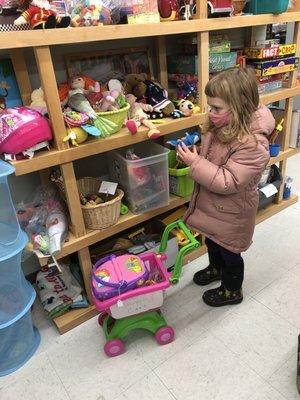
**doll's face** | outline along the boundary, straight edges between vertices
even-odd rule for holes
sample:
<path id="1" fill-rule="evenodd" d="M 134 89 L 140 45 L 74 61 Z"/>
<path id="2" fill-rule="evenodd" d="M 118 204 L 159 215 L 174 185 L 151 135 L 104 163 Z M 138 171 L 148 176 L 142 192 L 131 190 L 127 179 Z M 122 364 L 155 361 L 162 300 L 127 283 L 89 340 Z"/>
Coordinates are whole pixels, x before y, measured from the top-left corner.
<path id="1" fill-rule="evenodd" d="M 83 89 L 85 85 L 84 81 L 82 77 L 74 77 L 71 82 L 71 85 L 73 89 Z"/>

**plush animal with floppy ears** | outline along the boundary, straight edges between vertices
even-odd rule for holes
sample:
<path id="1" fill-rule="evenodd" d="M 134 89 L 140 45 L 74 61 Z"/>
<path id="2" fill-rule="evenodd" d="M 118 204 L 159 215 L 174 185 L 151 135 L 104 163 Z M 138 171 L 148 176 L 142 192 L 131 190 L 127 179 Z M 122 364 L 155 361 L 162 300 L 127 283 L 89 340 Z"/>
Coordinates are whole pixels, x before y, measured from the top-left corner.
<path id="1" fill-rule="evenodd" d="M 51 9 L 49 0 L 21 0 L 19 4 L 20 9 L 24 10 L 22 14 L 14 21 L 14 25 L 21 25 L 26 23 L 30 25 L 32 29 L 39 29 L 64 28 L 70 25 L 70 16 L 59 17 L 56 12 Z"/>
<path id="2" fill-rule="evenodd" d="M 158 83 L 148 79 L 146 74 L 130 74 L 125 77 L 124 86 L 125 92 L 129 94 L 133 94 L 139 102 L 143 102 L 152 106 L 154 111 L 163 112 L 164 116 L 170 116 L 175 108 L 172 102 L 168 98 L 168 94 L 166 90 Z"/>

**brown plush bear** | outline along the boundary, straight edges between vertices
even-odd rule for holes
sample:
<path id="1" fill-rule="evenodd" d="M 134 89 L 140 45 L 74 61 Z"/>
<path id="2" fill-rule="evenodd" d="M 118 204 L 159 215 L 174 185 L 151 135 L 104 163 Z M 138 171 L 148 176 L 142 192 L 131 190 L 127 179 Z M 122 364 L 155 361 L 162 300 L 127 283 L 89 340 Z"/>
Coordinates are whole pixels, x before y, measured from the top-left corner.
<path id="1" fill-rule="evenodd" d="M 170 116 L 175 109 L 174 105 L 168 98 L 168 94 L 166 90 L 162 88 L 160 84 L 152 80 L 148 79 L 146 74 L 130 74 L 125 77 L 124 85 L 125 93 L 130 93 L 137 97 L 137 101 L 152 105 L 154 111 L 163 112 L 164 116 Z"/>

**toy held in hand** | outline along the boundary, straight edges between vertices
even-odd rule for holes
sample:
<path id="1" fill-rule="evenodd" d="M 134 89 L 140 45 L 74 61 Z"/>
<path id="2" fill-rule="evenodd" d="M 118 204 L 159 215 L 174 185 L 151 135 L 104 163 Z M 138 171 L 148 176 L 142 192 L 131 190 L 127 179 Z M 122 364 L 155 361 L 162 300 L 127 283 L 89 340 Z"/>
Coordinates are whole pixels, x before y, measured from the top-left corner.
<path id="1" fill-rule="evenodd" d="M 70 22 L 70 16 L 59 17 L 51 8 L 49 0 L 21 0 L 19 6 L 20 10 L 21 9 L 25 11 L 14 21 L 14 25 L 29 24 L 32 29 L 43 29 L 64 28 L 69 26 Z"/>
<path id="2" fill-rule="evenodd" d="M 188 147 L 190 147 L 194 145 L 198 142 L 200 138 L 200 134 L 197 132 L 195 132 L 191 134 L 187 133 L 186 132 L 185 137 L 182 141 L 181 139 L 167 141 L 167 144 L 172 145 L 170 146 L 176 147 L 182 144 L 183 143 Z"/>

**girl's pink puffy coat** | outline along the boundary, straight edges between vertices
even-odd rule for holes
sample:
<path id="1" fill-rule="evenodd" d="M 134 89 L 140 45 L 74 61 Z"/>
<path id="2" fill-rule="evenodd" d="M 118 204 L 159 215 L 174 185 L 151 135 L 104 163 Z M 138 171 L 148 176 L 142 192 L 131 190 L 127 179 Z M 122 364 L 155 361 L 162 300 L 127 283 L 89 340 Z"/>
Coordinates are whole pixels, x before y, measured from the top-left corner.
<path id="1" fill-rule="evenodd" d="M 184 219 L 188 226 L 194 230 L 202 232 L 206 236 L 230 251 L 237 253 L 244 251 L 251 245 L 259 197 L 257 188 L 261 175 L 269 160 L 269 144 L 267 138 L 263 135 L 268 135 L 274 130 L 275 122 L 270 110 L 264 106 L 260 106 L 254 115 L 251 125 L 251 131 L 255 134 L 258 144 L 252 136 L 241 142 L 236 139 L 227 144 L 222 144 L 215 135 L 209 132 L 202 137 L 202 145 L 200 154 L 191 165 L 190 175 L 195 181 L 195 187 L 189 207 Z"/>

